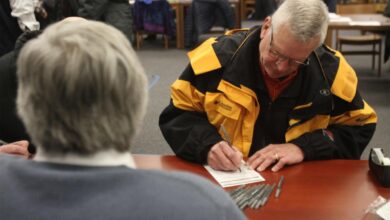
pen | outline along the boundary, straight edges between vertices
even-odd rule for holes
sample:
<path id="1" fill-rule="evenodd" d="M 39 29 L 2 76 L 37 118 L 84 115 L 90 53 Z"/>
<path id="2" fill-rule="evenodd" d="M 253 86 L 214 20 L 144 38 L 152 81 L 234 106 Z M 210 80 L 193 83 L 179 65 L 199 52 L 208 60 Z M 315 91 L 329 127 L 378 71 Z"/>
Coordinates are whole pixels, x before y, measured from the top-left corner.
<path id="1" fill-rule="evenodd" d="M 236 198 L 232 199 L 237 203 L 238 203 L 244 198 L 246 194 L 248 189 L 243 188 L 237 196 L 234 197 Z"/>
<path id="2" fill-rule="evenodd" d="M 261 202 L 261 206 L 264 206 L 268 200 L 268 199 L 272 192 L 275 186 L 275 184 L 273 184 L 269 186 L 268 190 L 265 195 L 262 201 Z"/>
<path id="3" fill-rule="evenodd" d="M 272 192 L 274 187 L 274 183 L 273 185 L 269 185 L 267 184 L 262 192 L 261 196 L 258 198 L 256 202 L 253 206 L 256 210 L 257 209 L 261 206 L 264 206 L 267 201 L 269 196 Z"/>
<path id="4" fill-rule="evenodd" d="M 243 190 L 246 186 L 247 185 L 242 185 L 233 190 L 229 192 L 230 196 L 233 198 Z"/>
<path id="5" fill-rule="evenodd" d="M 250 206 L 251 208 L 255 208 L 256 205 L 261 199 L 268 187 L 268 185 L 266 184 L 262 184 L 262 185 L 259 189 L 258 193 L 257 194 L 253 199 L 251 202 Z"/>
<path id="6" fill-rule="evenodd" d="M 261 189 L 263 187 L 262 183 L 261 185 L 255 186 L 250 188 L 246 191 L 245 196 L 244 198 L 237 202 L 237 204 L 240 209 L 244 209 L 246 206 L 250 206 L 250 203 L 251 205 L 253 199 L 257 196 L 257 194 Z"/>
<path id="7" fill-rule="evenodd" d="M 258 199 L 261 194 L 262 191 L 265 186 L 264 184 L 260 184 L 260 185 L 256 187 L 256 189 L 253 193 L 253 194 L 250 199 L 248 203 L 248 206 L 252 208 L 254 204 Z"/>
<path id="8" fill-rule="evenodd" d="M 222 131 L 224 137 L 223 137 L 230 147 L 235 150 L 233 147 L 231 140 L 231 139 L 225 128 L 223 124 L 222 123 L 220 127 Z M 244 160 L 241 160 L 241 164 L 245 164 L 244 165 L 246 164 Z M 241 169 L 239 168 L 238 169 L 241 173 Z"/>
<path id="9" fill-rule="evenodd" d="M 284 180 L 284 176 L 281 176 L 279 181 L 277 187 L 275 194 L 275 198 L 278 198 L 281 192 L 281 190 Z"/>

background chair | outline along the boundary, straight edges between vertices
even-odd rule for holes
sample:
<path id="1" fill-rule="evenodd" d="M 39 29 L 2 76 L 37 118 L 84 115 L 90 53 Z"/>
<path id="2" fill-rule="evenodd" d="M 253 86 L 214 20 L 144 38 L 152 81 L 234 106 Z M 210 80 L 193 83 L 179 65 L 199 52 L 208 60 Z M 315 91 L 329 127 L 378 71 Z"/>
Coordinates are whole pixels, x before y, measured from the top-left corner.
<path id="1" fill-rule="evenodd" d="M 247 18 L 255 13 L 255 0 L 241 0 L 241 20 L 249 19 Z"/>
<path id="2" fill-rule="evenodd" d="M 378 56 L 378 66 L 377 73 L 380 78 L 381 74 L 381 67 L 382 61 L 381 57 L 382 51 L 382 36 L 378 34 L 373 33 L 369 34 L 365 33 L 361 33 L 361 35 L 352 35 L 354 36 L 342 35 L 340 36 L 338 31 L 336 31 L 336 49 L 340 51 L 344 55 L 372 55 L 372 69 L 375 70 L 375 64 L 376 56 Z M 336 10 L 337 14 L 353 14 L 376 13 L 377 9 L 374 5 L 360 4 L 352 4 L 348 5 L 338 4 Z M 357 46 L 361 47 L 356 50 L 343 49 L 343 45 Z M 373 46 L 369 49 L 362 49 L 361 46 Z"/>
<path id="3" fill-rule="evenodd" d="M 167 49 L 169 46 L 169 38 L 175 37 L 175 23 L 173 17 L 173 12 L 170 5 L 166 0 L 152 1 L 136 0 L 134 4 L 133 10 L 134 24 L 134 28 L 136 44 L 136 48 L 139 49 L 141 45 L 145 35 L 153 35 L 162 34 L 164 42 L 164 47 Z"/>
<path id="4" fill-rule="evenodd" d="M 191 48 L 197 45 L 199 40 L 199 36 L 206 33 L 210 32 L 213 28 L 218 27 L 224 29 L 218 32 L 222 33 L 226 30 L 234 28 L 235 22 L 235 17 L 234 10 L 231 6 L 228 0 L 193 0 L 190 6 L 187 8 L 186 13 L 184 28 L 184 40 L 186 48 Z"/>

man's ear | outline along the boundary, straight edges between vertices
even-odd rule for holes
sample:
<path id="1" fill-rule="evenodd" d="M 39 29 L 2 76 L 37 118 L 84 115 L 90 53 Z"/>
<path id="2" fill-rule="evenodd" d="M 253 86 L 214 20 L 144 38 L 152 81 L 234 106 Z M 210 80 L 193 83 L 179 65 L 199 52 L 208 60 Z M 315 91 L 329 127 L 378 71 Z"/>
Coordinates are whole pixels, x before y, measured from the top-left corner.
<path id="1" fill-rule="evenodd" d="M 271 20 L 272 22 L 272 18 L 269 16 L 267 16 L 264 21 L 261 29 L 260 35 L 260 39 L 263 39 L 266 35 L 271 27 L 272 23 Z"/>

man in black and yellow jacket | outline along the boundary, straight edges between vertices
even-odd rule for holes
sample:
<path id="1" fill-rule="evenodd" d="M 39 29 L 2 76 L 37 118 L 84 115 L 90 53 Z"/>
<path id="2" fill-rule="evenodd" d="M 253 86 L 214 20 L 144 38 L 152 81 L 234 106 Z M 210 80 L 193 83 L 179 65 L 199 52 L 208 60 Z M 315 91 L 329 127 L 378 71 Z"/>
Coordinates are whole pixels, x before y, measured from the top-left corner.
<path id="1" fill-rule="evenodd" d="M 211 167 L 221 170 L 235 170 L 239 167 L 242 157 L 248 157 L 247 163 L 253 168 L 261 171 L 271 166 L 274 172 L 285 166 L 298 163 L 307 160 L 336 159 L 334 158 L 358 159 L 374 133 L 377 119 L 375 112 L 362 98 L 357 90 L 358 81 L 355 72 L 340 53 L 323 45 L 328 25 L 328 12 L 323 2 L 319 0 L 285 0 L 272 17 L 267 17 L 262 26 L 246 30 L 231 31 L 218 38 L 211 38 L 189 53 L 190 64 L 171 88 L 171 103 L 161 114 L 159 124 L 164 137 L 177 155 L 187 160 L 200 163 L 208 163 Z"/>

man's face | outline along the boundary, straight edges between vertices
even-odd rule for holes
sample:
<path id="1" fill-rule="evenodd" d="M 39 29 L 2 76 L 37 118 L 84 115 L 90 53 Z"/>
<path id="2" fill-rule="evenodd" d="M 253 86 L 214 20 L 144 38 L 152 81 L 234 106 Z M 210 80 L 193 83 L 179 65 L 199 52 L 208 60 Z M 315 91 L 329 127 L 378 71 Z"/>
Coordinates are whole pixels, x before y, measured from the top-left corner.
<path id="1" fill-rule="evenodd" d="M 295 39 L 288 26 L 286 25 L 281 25 L 277 33 L 274 32 L 270 17 L 267 17 L 263 25 L 260 36 L 262 40 L 259 45 L 260 61 L 264 67 L 268 75 L 272 78 L 278 78 L 286 76 L 294 72 L 302 65 L 307 65 L 310 61 L 308 58 L 311 52 L 315 49 L 318 44 L 319 38 L 316 38 L 308 42 L 303 43 Z"/>

